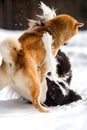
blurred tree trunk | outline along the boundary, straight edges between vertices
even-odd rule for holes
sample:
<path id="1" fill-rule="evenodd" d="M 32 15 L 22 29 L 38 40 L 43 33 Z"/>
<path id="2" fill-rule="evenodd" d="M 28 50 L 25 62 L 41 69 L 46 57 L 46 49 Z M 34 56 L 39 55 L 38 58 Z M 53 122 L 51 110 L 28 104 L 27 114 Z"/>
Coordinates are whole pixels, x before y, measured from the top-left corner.
<path id="1" fill-rule="evenodd" d="M 0 2 L 0 27 L 3 27 L 3 7 L 2 0 Z"/>
<path id="2" fill-rule="evenodd" d="M 13 22 L 13 17 L 14 19 L 13 14 L 13 7 L 12 0 L 3 0 L 3 27 L 8 29 L 11 28 L 12 28 Z"/>
<path id="3" fill-rule="evenodd" d="M 27 25 L 27 21 L 28 17 L 30 19 L 37 19 L 36 14 L 42 14 L 42 12 L 39 7 L 38 9 L 41 0 L 0 0 L 0 27 L 7 29 L 13 29 L 20 30 L 18 29 L 22 30 L 27 28 L 28 27 Z M 53 6 L 56 10 L 57 8 L 57 14 L 60 14 L 65 13 L 71 15 L 76 18 L 76 19 L 81 21 L 87 23 L 86 20 L 87 22 L 87 0 L 48 0 L 50 1 L 46 0 L 43 0 L 43 2 L 47 5 L 52 8 Z M 84 28 L 87 29 L 87 24 L 85 24 Z"/>

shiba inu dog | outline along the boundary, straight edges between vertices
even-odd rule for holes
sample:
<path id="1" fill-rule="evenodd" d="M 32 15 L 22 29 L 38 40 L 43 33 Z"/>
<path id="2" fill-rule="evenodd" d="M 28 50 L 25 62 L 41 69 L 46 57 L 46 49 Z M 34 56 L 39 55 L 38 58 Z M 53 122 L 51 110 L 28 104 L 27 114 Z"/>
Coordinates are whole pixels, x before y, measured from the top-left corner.
<path id="1" fill-rule="evenodd" d="M 48 112 L 49 110 L 50 109 L 40 104 L 43 103 L 46 99 L 47 85 L 43 83 L 45 81 L 47 73 L 52 70 L 53 78 L 55 74 L 56 76 L 56 62 L 55 57 L 57 54 L 59 49 L 63 44 L 69 40 L 78 32 L 78 28 L 83 26 L 83 23 L 81 23 L 76 20 L 72 17 L 68 15 L 64 14 L 56 16 L 55 11 L 51 9 L 42 3 L 41 4 L 41 5 L 42 10 L 44 5 L 48 10 L 46 15 L 46 10 L 44 11 L 43 9 L 43 17 L 38 21 L 31 21 L 31 26 L 32 24 L 34 25 L 21 36 L 19 37 L 18 41 L 11 40 L 7 40 L 3 42 L 0 46 L 0 50 L 2 57 L 2 64 L 0 67 L 0 88 L 2 88 L 7 85 L 11 84 L 19 93 L 22 96 L 26 99 L 31 101 L 37 109 L 38 109 L 43 112 Z M 53 65 L 53 70 L 52 67 L 49 67 Z"/>

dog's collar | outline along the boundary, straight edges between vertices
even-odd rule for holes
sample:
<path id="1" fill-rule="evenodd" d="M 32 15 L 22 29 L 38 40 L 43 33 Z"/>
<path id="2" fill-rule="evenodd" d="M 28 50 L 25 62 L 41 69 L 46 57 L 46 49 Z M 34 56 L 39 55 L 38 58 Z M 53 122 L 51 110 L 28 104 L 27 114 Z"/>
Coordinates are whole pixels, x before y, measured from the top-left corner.
<path id="1" fill-rule="evenodd" d="M 39 22 L 41 26 L 45 26 L 46 28 L 47 29 L 51 31 L 55 36 L 58 42 L 62 42 L 61 41 L 59 37 L 52 27 L 51 26 L 47 26 L 46 27 L 45 22 L 42 18 Z"/>
<path id="2" fill-rule="evenodd" d="M 55 36 L 57 38 L 58 42 L 62 42 L 61 41 L 59 37 L 52 27 L 50 26 L 46 26 L 46 28 L 52 32 Z"/>

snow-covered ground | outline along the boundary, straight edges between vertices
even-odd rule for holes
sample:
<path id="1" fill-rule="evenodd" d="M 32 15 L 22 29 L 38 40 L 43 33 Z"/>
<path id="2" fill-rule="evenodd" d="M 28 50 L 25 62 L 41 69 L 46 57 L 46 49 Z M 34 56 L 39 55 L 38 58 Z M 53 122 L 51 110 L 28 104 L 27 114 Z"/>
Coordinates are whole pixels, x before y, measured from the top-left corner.
<path id="1" fill-rule="evenodd" d="M 64 47 L 62 47 L 62 49 L 70 58 L 71 63 L 73 72 L 73 76 L 71 86 L 71 88 L 78 92 L 82 97 L 84 99 L 81 101 L 75 102 L 68 105 L 53 107 L 52 106 L 52 111 L 49 113 L 42 113 L 40 112 L 33 106 L 21 101 L 22 100 L 10 100 L 6 101 L 6 99 L 10 99 L 10 98 L 15 96 L 15 94 L 11 96 L 11 92 L 9 90 L 5 89 L 0 92 L 0 129 L 3 130 L 9 129 L 10 130 L 19 130 L 17 129 L 24 130 L 68 130 L 87 130 L 87 86 L 87 78 L 86 74 L 87 70 L 87 31 L 83 31 L 81 32 L 80 32 L 73 38 L 68 46 Z M 12 37 L 17 37 L 24 32 L 16 31 L 8 31 L 0 29 L 0 42 L 6 38 L 7 37 L 14 36 Z"/>

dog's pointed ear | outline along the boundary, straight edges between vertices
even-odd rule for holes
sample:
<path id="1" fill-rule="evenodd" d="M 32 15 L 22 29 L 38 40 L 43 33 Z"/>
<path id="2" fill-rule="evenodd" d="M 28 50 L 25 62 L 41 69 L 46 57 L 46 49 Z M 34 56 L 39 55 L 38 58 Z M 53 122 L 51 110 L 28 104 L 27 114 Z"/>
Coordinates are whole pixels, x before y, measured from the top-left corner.
<path id="1" fill-rule="evenodd" d="M 80 27 L 84 26 L 84 23 L 79 22 L 77 23 L 76 23 L 75 27 Z"/>

